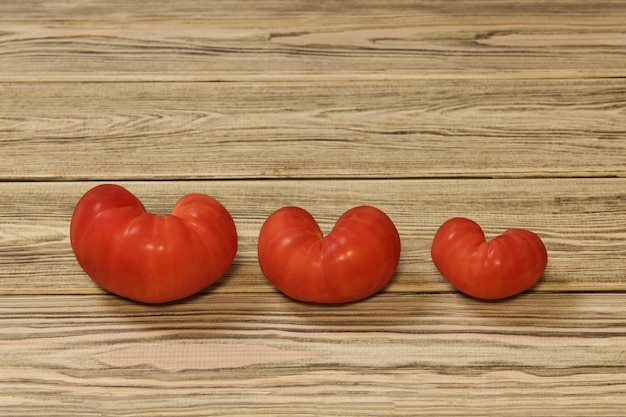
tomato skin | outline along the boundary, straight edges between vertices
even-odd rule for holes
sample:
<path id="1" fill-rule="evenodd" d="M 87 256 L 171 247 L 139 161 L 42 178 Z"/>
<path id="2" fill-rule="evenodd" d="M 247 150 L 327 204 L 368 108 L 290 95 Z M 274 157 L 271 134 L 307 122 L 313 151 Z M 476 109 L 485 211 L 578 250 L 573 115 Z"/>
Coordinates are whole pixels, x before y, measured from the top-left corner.
<path id="1" fill-rule="evenodd" d="M 268 217 L 260 230 L 258 244 L 258 260 L 263 273 L 272 284 L 287 296 L 300 301 L 322 303 L 344 303 L 356 301 L 369 297 L 384 288 L 394 275 L 398 265 L 401 251 L 400 237 L 394 224 L 385 213 L 371 206 L 361 206 L 350 209 L 339 218 L 331 232 L 324 236 L 319 226 L 311 214 L 302 208 L 290 206 L 281 208 Z"/>
<path id="2" fill-rule="evenodd" d="M 538 235 L 525 229 L 513 228 L 487 242 L 482 228 L 472 220 L 458 217 L 447 220 L 435 234 L 431 249 L 432 258 L 438 270 L 457 290 L 476 298 L 492 300 L 506 298 L 529 289 L 540 279 L 547 265 L 548 257 L 547 250 Z"/>
<path id="3" fill-rule="evenodd" d="M 147 213 L 142 203 L 131 193 L 121 186 L 110 184 L 104 184 L 92 188 L 83 195 L 75 207 L 70 224 L 70 239 L 72 248 L 79 264 L 91 279 L 104 289 L 120 296 L 146 303 L 161 303 L 177 300 L 194 294 L 218 280 L 229 268 L 236 254 L 238 243 L 234 221 L 226 209 L 214 198 L 201 194 L 190 194 L 182 197 L 167 216 Z"/>

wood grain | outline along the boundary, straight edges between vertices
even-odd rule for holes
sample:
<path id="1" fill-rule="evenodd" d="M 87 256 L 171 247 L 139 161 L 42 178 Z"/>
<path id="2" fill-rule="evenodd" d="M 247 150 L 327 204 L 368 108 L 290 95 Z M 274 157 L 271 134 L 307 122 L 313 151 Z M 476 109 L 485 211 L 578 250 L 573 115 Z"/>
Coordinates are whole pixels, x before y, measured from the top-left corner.
<path id="1" fill-rule="evenodd" d="M 272 178 L 346 178 L 537 177 L 626 176 L 626 111 L 626 86 L 622 79 L 601 80 L 540 80 L 351 82 L 229 83 L 90 83 L 86 84 L 46 83 L 0 84 L 0 178 L 11 180 L 76 180 Z"/>
<path id="2" fill-rule="evenodd" d="M 466 7 L 438 2 L 417 1 L 410 4 L 400 1 L 377 5 L 369 1 L 356 4 L 341 2 L 313 6 L 307 1 L 265 3 L 259 7 L 250 7 L 249 2 L 210 2 L 183 1 L 180 9 L 163 0 L 144 10 L 134 2 L 85 2 L 67 1 L 44 7 L 38 1 L 16 6 L 16 1 L 0 7 L 3 27 L 0 33 L 0 80 L 102 81 L 107 80 L 247 80 L 324 79 L 372 77 L 386 79 L 394 77 L 434 78 L 583 77 L 623 77 L 626 40 L 623 31 L 626 7 L 622 1 L 605 1 L 586 6 L 579 1 L 553 2 L 503 2 L 477 1 Z"/>
<path id="3" fill-rule="evenodd" d="M 615 0 L 585 2 L 578 0 L 374 1 L 192 0 L 139 2 L 116 0 L 0 1 L 0 416 L 85 416 L 622 416 L 626 407 L 626 49 L 626 2 Z M 197 191 L 215 196 L 231 211 L 239 232 L 240 248 L 230 271 L 215 285 L 181 302 L 155 306 L 133 303 L 102 291 L 81 271 L 72 254 L 68 234 L 72 210 L 82 193 L 100 182 L 117 182 L 138 195 L 150 211 L 166 214 L 181 195 Z M 398 272 L 386 289 L 362 302 L 336 307 L 293 302 L 276 291 L 262 275 L 255 256 L 258 231 L 270 212 L 289 204 L 309 209 L 326 232 L 346 209 L 367 203 L 387 211 L 401 234 L 403 249 Z M 548 247 L 549 265 L 538 285 L 522 295 L 499 302 L 481 302 L 458 294 L 440 276 L 430 260 L 430 242 L 439 225 L 453 215 L 478 220 L 490 238 L 513 226 L 535 230 Z"/>
<path id="4" fill-rule="evenodd" d="M 43 410 L 61 410 L 69 415 L 94 415 L 104 410 L 113 415 L 265 415 L 520 415 L 579 415 L 580 409 L 600 415 L 618 415 L 626 404 L 626 368 L 622 360 L 626 342 L 626 310 L 621 296 L 608 294 L 578 294 L 567 297 L 536 294 L 519 297 L 506 303 L 483 303 L 457 295 L 384 295 L 360 304 L 333 308 L 296 303 L 275 296 L 261 297 L 255 294 L 224 294 L 219 297 L 201 296 L 188 303 L 154 307 L 131 304 L 114 297 L 0 297 L 0 314 L 3 318 L 1 353 L 4 368 L 0 378 L 0 401 L 6 414 L 20 414 L 24 407 L 50 415 Z"/>

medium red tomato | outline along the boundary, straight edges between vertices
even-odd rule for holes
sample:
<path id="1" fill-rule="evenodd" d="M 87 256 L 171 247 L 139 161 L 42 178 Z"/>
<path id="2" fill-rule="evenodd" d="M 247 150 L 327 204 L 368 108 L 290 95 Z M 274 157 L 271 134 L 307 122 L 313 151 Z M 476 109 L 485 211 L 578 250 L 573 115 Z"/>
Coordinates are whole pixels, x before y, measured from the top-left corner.
<path id="1" fill-rule="evenodd" d="M 236 254 L 238 242 L 234 221 L 226 209 L 214 198 L 200 194 L 188 194 L 178 201 L 169 215 L 158 215 L 147 213 L 142 203 L 132 194 L 122 187 L 106 183 L 90 189 L 78 202 L 73 213 L 70 228 L 70 240 L 75 255 L 82 268 L 99 286 L 120 296 L 147 303 L 161 303 L 180 299 L 192 295 L 216 281 L 228 270 Z"/>
<path id="2" fill-rule="evenodd" d="M 258 245 L 258 256 L 261 269 L 270 282 L 286 295 L 296 300 L 321 303 L 343 303 L 361 300 L 381 290 L 392 278 L 399 262 L 401 248 L 399 235 L 395 226 L 385 213 L 371 206 L 358 206 L 341 215 L 330 233 L 324 237 L 319 226 L 310 213 L 298 207 L 284 207 L 273 213 L 265 222 L 260 231 Z"/>
<path id="3" fill-rule="evenodd" d="M 499 299 L 508 297 L 526 290 L 534 285 L 541 277 L 547 265 L 548 255 L 542 240 L 535 233 L 523 229 L 513 228 L 487 242 L 482 228 L 474 221 L 464 218 L 451 218 L 438 229 L 433 241 L 431 251 L 432 259 L 440 272 L 457 290 L 474 297 L 484 299 Z"/>

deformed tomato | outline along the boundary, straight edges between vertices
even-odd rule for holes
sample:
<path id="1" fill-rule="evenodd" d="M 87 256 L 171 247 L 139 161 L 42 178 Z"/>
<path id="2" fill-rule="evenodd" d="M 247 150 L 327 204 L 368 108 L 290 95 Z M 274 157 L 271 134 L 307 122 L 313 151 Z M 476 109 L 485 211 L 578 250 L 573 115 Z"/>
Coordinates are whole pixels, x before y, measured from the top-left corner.
<path id="1" fill-rule="evenodd" d="M 534 285 L 541 277 L 547 265 L 548 256 L 546 248 L 538 235 L 525 229 L 513 228 L 487 242 L 482 228 L 474 221 L 464 218 L 452 218 L 445 222 L 436 233 L 432 242 L 431 253 L 434 263 L 440 272 L 457 290 L 474 297 L 484 299 L 499 299 L 508 297 L 526 290 Z"/>
<path id="2" fill-rule="evenodd" d="M 79 263 L 86 273 L 101 287 L 120 296 L 147 303 L 161 303 L 180 299 L 192 295 L 218 280 L 229 269 L 237 250 L 237 234 L 234 222 L 227 210 L 214 198 L 201 194 L 190 194 L 180 198 L 169 215 L 159 215 L 147 213 L 143 205 L 136 197 L 123 187 L 111 184 L 104 184 L 95 187 L 86 192 L 78 202 L 74 210 L 70 227 L 71 246 Z"/>
<path id="3" fill-rule="evenodd" d="M 350 209 L 339 218 L 331 232 L 324 236 L 318 224 L 310 213 L 300 207 L 282 207 L 267 218 L 260 231 L 258 245 L 258 256 L 261 269 L 269 281 L 286 295 L 296 300 L 321 303 L 343 303 L 361 300 L 374 294 L 386 286 L 396 271 L 400 256 L 400 238 L 395 226 L 389 217 L 379 209 L 369 206 L 361 206 Z"/>

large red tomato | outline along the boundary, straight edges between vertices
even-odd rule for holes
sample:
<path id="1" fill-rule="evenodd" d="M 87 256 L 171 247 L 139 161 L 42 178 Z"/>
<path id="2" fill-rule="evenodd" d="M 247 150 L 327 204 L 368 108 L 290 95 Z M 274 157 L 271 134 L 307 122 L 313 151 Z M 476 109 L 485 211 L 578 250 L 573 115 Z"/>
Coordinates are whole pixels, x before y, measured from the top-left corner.
<path id="1" fill-rule="evenodd" d="M 341 216 L 330 233 L 324 237 L 319 226 L 310 213 L 298 207 L 283 207 L 272 214 L 264 223 L 259 234 L 258 256 L 261 269 L 270 282 L 286 295 L 296 300 L 321 303 L 342 303 L 360 300 L 372 295 L 385 287 L 395 273 L 400 257 L 400 239 L 395 226 L 388 216 L 378 209 L 370 206 L 359 206 L 348 211 Z"/>
<path id="2" fill-rule="evenodd" d="M 516 228 L 508 230 L 488 242 L 481 227 L 473 221 L 465 218 L 451 218 L 438 229 L 433 241 L 431 251 L 432 259 L 440 272 L 457 290 L 474 297 L 484 299 L 499 299 L 508 297 L 526 290 L 534 285 L 541 277 L 547 265 L 548 255 L 542 240 L 534 232 Z"/>
<path id="3" fill-rule="evenodd" d="M 121 186 L 105 184 L 94 187 L 84 194 L 75 207 L 70 226 L 70 240 L 75 255 L 82 268 L 101 287 L 120 296 L 147 303 L 162 303 L 190 296 L 218 280 L 229 269 L 237 250 L 237 232 L 232 218 L 226 209 L 214 198 L 201 194 L 188 194 L 178 201 L 169 215 L 158 215 L 147 213 L 142 203 L 132 194 Z"/>

